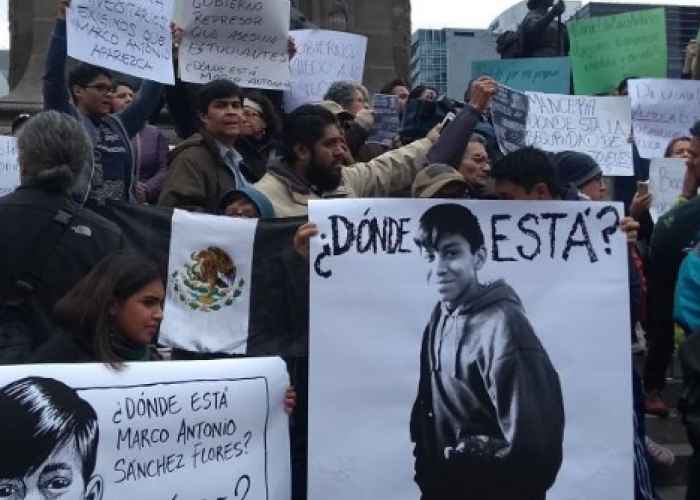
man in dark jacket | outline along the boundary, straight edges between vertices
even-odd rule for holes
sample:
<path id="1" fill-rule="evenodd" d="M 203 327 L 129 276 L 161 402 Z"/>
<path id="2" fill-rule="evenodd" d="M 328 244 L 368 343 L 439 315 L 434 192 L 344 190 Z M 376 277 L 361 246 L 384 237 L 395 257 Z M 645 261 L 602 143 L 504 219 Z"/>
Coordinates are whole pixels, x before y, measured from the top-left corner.
<path id="1" fill-rule="evenodd" d="M 472 498 L 482 500 L 544 500 L 546 492 L 554 483 L 562 462 L 564 419 L 563 399 L 558 375 L 526 316 L 519 298 L 512 288 L 501 280 L 487 285 L 479 283 L 477 274 L 485 262 L 487 252 L 478 219 L 465 207 L 454 203 L 433 206 L 421 217 L 415 241 L 428 265 L 428 282 L 436 288 L 440 298 L 423 337 L 419 388 L 411 419 L 411 435 L 415 445 L 415 479 L 421 490 L 423 500 L 446 500 Z"/>
<path id="2" fill-rule="evenodd" d="M 556 4 L 553 0 L 528 0 L 527 5 L 529 10 L 520 27 L 524 49 L 524 57 L 534 58 L 553 57 L 563 57 L 568 56 L 570 48 L 569 35 L 565 24 L 560 21 L 561 16 L 565 10 L 565 5 L 562 0 L 557 0 Z"/>
<path id="3" fill-rule="evenodd" d="M 16 292 L 14 284 L 19 274 L 31 264 L 26 260 L 32 258 L 44 244 L 43 236 L 61 208 L 67 203 L 69 191 L 77 181 L 84 163 L 90 159 L 92 147 L 81 126 L 73 117 L 50 110 L 34 116 L 24 126 L 18 139 L 21 186 L 12 193 L 0 198 L 0 239 L 3 248 L 0 263 L 0 301 L 11 299 Z M 111 222 L 86 209 L 81 209 L 77 214 L 56 245 L 50 252 L 40 285 L 36 287 L 35 295 L 45 312 L 49 313 L 56 302 L 81 279 L 107 254 L 124 246 L 124 239 L 119 228 Z"/>

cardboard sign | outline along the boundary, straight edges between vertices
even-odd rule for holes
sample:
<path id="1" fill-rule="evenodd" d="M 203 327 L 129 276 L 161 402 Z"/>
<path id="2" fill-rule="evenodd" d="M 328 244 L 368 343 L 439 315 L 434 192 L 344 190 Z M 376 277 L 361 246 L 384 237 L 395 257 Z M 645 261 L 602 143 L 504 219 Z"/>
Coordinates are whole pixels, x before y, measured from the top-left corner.
<path id="1" fill-rule="evenodd" d="M 583 95 L 610 94 L 625 77 L 652 77 L 663 78 L 667 76 L 668 63 L 665 8 L 659 8 L 609 16 L 604 16 L 568 23 L 571 42 L 571 55 L 575 94 Z"/>
<path id="2" fill-rule="evenodd" d="M 476 78 L 483 76 L 489 76 L 501 84 L 520 91 L 533 91 L 557 94 L 566 94 L 570 93 L 571 75 L 570 59 L 566 57 L 556 58 L 501 59 L 476 61 L 472 63 L 472 74 Z"/>

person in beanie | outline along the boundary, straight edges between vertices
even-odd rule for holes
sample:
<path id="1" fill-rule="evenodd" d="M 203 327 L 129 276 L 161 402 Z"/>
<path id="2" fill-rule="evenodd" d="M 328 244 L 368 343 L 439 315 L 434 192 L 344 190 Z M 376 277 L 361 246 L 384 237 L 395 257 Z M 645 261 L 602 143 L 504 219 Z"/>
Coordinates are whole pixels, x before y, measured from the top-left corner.
<path id="1" fill-rule="evenodd" d="M 468 185 L 463 176 L 457 171 L 448 165 L 442 164 L 433 164 L 418 173 L 411 189 L 411 196 L 414 198 L 442 198 L 451 199 L 468 198 L 467 193 Z"/>
<path id="2" fill-rule="evenodd" d="M 584 196 L 588 199 L 595 201 L 602 201 L 607 190 L 606 186 L 603 180 L 603 174 L 601 168 L 593 158 L 586 154 L 573 151 L 564 151 L 555 154 L 552 159 L 561 185 L 572 185 Z"/>
<path id="3" fill-rule="evenodd" d="M 255 218 L 267 219 L 275 217 L 274 209 L 271 202 L 263 193 L 251 186 L 247 186 L 226 193 L 219 203 L 218 214 L 232 217 Z"/>

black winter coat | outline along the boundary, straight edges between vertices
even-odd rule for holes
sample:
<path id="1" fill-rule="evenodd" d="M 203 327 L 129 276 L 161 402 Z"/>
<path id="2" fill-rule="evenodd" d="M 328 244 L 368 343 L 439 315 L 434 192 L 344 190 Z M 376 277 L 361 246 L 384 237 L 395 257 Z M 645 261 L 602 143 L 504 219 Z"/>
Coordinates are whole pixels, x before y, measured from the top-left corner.
<path id="1" fill-rule="evenodd" d="M 35 293 L 44 309 L 49 313 L 56 302 L 73 287 L 106 255 L 124 247 L 124 238 L 121 231 L 115 224 L 87 209 L 82 209 L 62 236 L 47 263 L 42 283 L 38 285 Z M 13 284 L 18 274 L 29 264 L 25 260 L 33 255 L 36 245 L 43 245 L 42 236 L 57 212 L 63 205 L 65 198 L 62 194 L 31 187 L 21 187 L 0 199 L 0 300 L 11 298 L 14 291 Z"/>

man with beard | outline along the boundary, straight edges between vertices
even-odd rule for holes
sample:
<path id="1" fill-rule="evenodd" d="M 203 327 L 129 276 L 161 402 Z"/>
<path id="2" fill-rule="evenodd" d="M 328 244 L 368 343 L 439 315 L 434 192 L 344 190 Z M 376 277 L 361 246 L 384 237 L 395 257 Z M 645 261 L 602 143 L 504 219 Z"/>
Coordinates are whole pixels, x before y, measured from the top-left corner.
<path id="1" fill-rule="evenodd" d="M 334 114 L 319 105 L 304 105 L 289 115 L 285 122 L 283 136 L 282 160 L 268 165 L 268 173 L 254 186 L 272 201 L 277 217 L 291 217 L 308 215 L 308 199 L 388 197 L 395 193 L 406 191 L 410 188 L 419 170 L 429 163 L 453 164 L 462 158 L 465 148 L 464 141 L 472 135 L 497 88 L 493 79 L 485 77 L 475 80 L 471 85 L 469 103 L 454 119 L 444 132 L 440 134 L 440 126 L 435 127 L 425 138 L 383 154 L 367 162 L 342 167 L 346 142 Z"/>
<path id="2" fill-rule="evenodd" d="M 345 140 L 335 116 L 321 105 L 305 105 L 298 108 L 287 117 L 284 124 L 282 158 L 268 165 L 268 173 L 254 186 L 271 200 L 278 218 L 308 215 L 308 203 L 309 199 L 375 197 L 384 197 L 410 187 L 418 171 L 422 168 L 426 154 L 438 135 L 436 129 L 426 138 L 380 156 L 369 162 L 343 166 Z"/>

